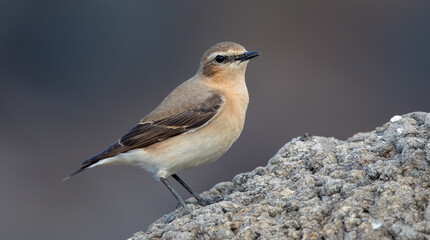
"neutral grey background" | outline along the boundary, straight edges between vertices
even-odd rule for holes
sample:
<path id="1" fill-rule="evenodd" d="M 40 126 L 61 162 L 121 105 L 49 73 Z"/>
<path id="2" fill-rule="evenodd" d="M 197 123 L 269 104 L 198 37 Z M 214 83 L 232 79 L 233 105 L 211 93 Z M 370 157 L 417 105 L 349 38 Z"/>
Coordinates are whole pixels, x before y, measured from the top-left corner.
<path id="1" fill-rule="evenodd" d="M 207 190 L 218 182 L 231 180 L 235 175 L 265 164 L 285 142 L 304 133 L 346 139 L 356 132 L 371 130 L 389 120 L 393 115 L 416 111 L 430 111 L 430 4 L 426 1 L 183 1 L 59 1 L 1 0 L 0 5 L 0 148 L 1 157 L 0 180 L 0 239 L 125 239 L 140 230 L 146 230 L 150 223 L 176 207 L 177 202 L 168 190 L 142 169 L 120 166 L 93 169 L 65 182 L 60 181 L 77 168 L 83 160 L 105 148 L 136 124 L 138 120 L 155 107 L 170 91 L 197 71 L 199 59 L 205 50 L 215 43 L 226 40 L 240 42 L 250 51 L 259 51 L 263 54 L 248 65 L 247 82 L 251 98 L 244 132 L 232 149 L 214 164 L 186 171 L 180 175 L 199 192 Z M 184 197 L 190 196 L 180 189 Z"/>

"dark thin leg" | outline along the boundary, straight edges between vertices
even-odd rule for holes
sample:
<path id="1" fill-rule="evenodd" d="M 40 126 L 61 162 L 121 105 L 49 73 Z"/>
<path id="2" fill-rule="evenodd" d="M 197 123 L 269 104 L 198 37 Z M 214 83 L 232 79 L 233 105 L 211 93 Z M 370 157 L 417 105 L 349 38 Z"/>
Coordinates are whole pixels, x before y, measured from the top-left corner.
<path id="1" fill-rule="evenodd" d="M 187 212 L 191 212 L 190 210 L 183 199 L 181 197 L 171 185 L 166 178 L 160 178 L 161 181 L 171 192 L 180 203 Z"/>
<path id="2" fill-rule="evenodd" d="M 203 199 L 203 198 L 187 184 L 176 174 L 172 174 L 174 175 L 171 175 L 174 179 L 178 181 L 188 192 L 194 196 L 199 203 L 204 200 Z"/>
<path id="3" fill-rule="evenodd" d="M 204 206 L 212 204 L 221 200 L 222 200 L 221 196 L 213 200 L 209 199 L 202 198 L 199 194 L 195 191 L 187 184 L 176 174 L 173 174 L 172 177 L 176 180 L 191 194 L 195 197 L 199 204 L 200 205 Z"/>

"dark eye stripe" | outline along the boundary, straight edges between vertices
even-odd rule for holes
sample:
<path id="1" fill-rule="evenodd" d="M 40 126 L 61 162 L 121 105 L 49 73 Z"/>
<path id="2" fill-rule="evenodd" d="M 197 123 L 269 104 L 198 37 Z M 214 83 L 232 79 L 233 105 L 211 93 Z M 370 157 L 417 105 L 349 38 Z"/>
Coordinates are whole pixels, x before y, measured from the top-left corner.
<path id="1" fill-rule="evenodd" d="M 214 59 L 215 62 L 220 63 L 227 63 L 235 61 L 235 59 L 238 57 L 235 55 L 231 56 L 221 55 L 217 55 Z M 224 60 L 221 60 L 222 59 Z"/>

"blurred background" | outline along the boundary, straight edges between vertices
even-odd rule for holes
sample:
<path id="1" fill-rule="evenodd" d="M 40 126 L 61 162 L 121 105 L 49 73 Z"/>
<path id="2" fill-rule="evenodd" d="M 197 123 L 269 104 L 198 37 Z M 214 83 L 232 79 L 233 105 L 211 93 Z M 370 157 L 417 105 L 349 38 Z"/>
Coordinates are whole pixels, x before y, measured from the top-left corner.
<path id="1" fill-rule="evenodd" d="M 92 169 L 65 182 L 60 181 L 79 167 L 81 162 L 111 144 L 137 123 L 139 119 L 156 107 L 172 89 L 196 73 L 201 55 L 206 49 L 220 41 L 236 41 L 251 51 L 259 51 L 263 54 L 249 63 L 246 78 L 251 100 L 243 133 L 227 154 L 213 164 L 184 172 L 179 175 L 199 192 L 207 190 L 217 183 L 230 180 L 237 174 L 265 165 L 281 146 L 303 133 L 345 139 L 358 132 L 370 131 L 385 123 L 394 115 L 417 111 L 430 111 L 430 3 L 425 1 L 168 1 L 54 1 L 0 0 L 0 151 L 1 155 L 0 182 L 0 239 L 125 239 L 137 231 L 146 230 L 151 223 L 176 207 L 177 201 L 165 187 L 142 169 L 124 166 L 116 166 Z M 175 184 L 185 198 L 190 196 Z"/>

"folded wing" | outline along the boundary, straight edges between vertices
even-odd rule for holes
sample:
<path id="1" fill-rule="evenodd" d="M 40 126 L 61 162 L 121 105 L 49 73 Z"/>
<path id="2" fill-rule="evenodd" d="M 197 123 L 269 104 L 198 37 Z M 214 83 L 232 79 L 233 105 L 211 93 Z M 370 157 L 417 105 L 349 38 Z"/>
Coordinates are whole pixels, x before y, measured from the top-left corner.
<path id="1" fill-rule="evenodd" d="M 143 148 L 164 140 L 189 131 L 192 131 L 200 127 L 202 127 L 213 119 L 219 111 L 224 102 L 221 96 L 214 93 L 204 101 L 197 105 L 174 115 L 157 120 L 141 122 L 128 132 L 120 139 L 105 150 L 83 162 L 81 168 L 74 172 L 71 176 L 75 175 L 101 160 L 107 158 L 138 148 Z"/>

